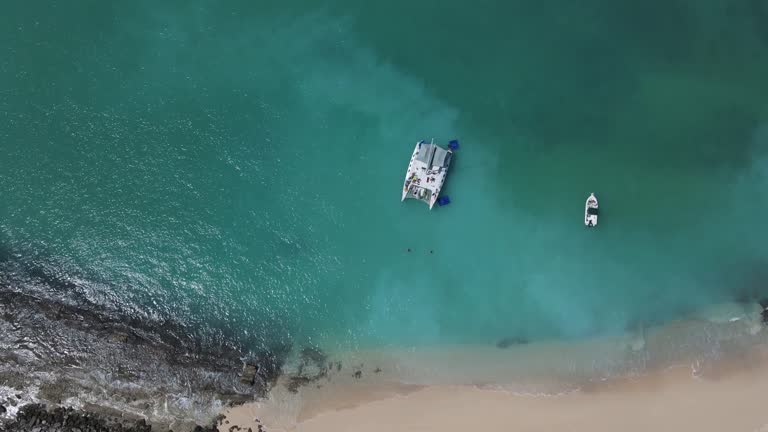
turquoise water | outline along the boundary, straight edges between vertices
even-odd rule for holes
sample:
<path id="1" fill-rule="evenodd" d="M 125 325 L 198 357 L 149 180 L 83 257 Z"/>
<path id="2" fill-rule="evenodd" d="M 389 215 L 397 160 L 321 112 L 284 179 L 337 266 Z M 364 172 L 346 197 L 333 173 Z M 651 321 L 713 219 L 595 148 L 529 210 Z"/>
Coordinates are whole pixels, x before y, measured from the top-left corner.
<path id="1" fill-rule="evenodd" d="M 5 5 L 0 21 L 1 244 L 20 261 L 34 263 L 67 280 L 87 299 L 142 316 L 178 319 L 204 331 L 223 332 L 256 344 L 285 340 L 335 347 L 461 343 L 490 344 L 509 336 L 537 339 L 620 332 L 636 323 L 671 319 L 694 308 L 760 292 L 764 283 L 768 173 L 768 5 L 764 2 L 669 1 L 589 2 L 389 2 L 385 4 L 246 1 L 135 3 L 35 1 Z M 447 185 L 453 204 L 430 211 L 422 203 L 399 201 L 404 170 L 416 140 L 461 141 Z M 596 192 L 603 208 L 599 230 L 583 229 L 583 203 L 589 192 Z"/>

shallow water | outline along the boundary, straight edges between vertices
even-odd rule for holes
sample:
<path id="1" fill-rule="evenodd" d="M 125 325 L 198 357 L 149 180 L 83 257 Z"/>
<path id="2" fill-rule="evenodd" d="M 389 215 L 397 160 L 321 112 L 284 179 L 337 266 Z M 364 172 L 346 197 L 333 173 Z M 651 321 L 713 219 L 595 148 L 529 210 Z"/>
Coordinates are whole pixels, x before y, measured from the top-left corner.
<path id="1" fill-rule="evenodd" d="M 768 13 L 764 2 L 591 2 L 499 2 L 365 5 L 337 0 L 319 8 L 311 2 L 190 2 L 111 4 L 92 1 L 69 6 L 45 0 L 8 5 L 0 18 L 0 146 L 2 150 L 0 225 L 6 272 L 40 267 L 59 281 L 27 275 L 17 289 L 77 302 L 88 300 L 138 317 L 173 318 L 211 337 L 222 334 L 257 348 L 279 341 L 317 344 L 333 351 L 394 345 L 420 347 L 459 343 L 490 345 L 505 337 L 541 339 L 620 333 L 640 322 L 658 322 L 710 304 L 760 293 L 765 268 L 766 154 L 768 147 Z M 405 165 L 416 140 L 461 141 L 446 188 L 454 203 L 431 211 L 417 202 L 398 202 Z M 582 224 L 583 201 L 593 191 L 603 205 L 599 230 L 585 230 Z"/>
<path id="2" fill-rule="evenodd" d="M 552 340 L 513 345 L 502 349 L 485 345 L 444 345 L 429 347 L 388 347 L 333 354 L 334 364 L 344 364 L 341 369 L 332 368 L 295 393 L 289 389 L 293 374 L 308 375 L 306 367 L 302 373 L 291 360 L 284 369 L 286 373 L 271 391 L 268 398 L 235 410 L 231 420 L 245 422 L 256 416 L 270 428 L 291 430 L 298 424 L 322 413 L 329 413 L 396 396 L 406 396 L 431 385 L 446 392 L 467 391 L 466 386 L 503 393 L 545 398 L 575 393 L 586 395 L 629 383 L 653 382 L 654 378 L 672 369 L 679 373 L 679 377 L 713 382 L 722 379 L 737 368 L 742 372 L 757 367 L 759 354 L 766 346 L 768 334 L 760 320 L 760 306 L 731 303 L 705 309 L 683 319 L 625 334 L 581 339 L 577 341 Z M 657 388 L 648 391 L 665 393 L 671 384 L 657 384 Z"/>

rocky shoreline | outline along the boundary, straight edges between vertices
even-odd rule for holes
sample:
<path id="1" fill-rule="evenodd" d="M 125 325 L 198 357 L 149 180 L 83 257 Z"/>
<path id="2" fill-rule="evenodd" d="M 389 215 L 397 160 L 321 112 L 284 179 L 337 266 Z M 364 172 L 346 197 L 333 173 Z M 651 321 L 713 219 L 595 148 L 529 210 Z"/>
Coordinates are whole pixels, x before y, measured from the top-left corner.
<path id="1" fill-rule="evenodd" d="M 224 407 L 251 401 L 265 394 L 278 377 L 289 350 L 282 347 L 271 351 L 251 352 L 240 347 L 233 341 L 219 341 L 215 344 L 207 343 L 179 323 L 140 320 L 101 311 L 94 305 L 73 305 L 0 287 L 0 422 L 4 422 L 0 430 L 30 430 L 29 418 L 45 419 L 48 430 L 71 430 L 50 428 L 52 424 L 66 425 L 60 421 L 63 415 L 86 421 L 89 427 L 81 430 L 173 430 L 177 432 L 191 430 L 200 424 L 208 424 Z M 48 412 L 38 403 L 54 407 Z"/>
<path id="2" fill-rule="evenodd" d="M 324 353 L 310 346 L 295 351 L 292 343 L 276 330 L 278 342 L 267 343 L 262 333 L 244 332 L 231 335 L 224 330 L 161 318 L 149 307 L 102 298 L 97 284 L 86 277 L 69 276 L 53 263 L 13 253 L 0 243 L 0 431 L 75 431 L 149 431 L 200 432 L 217 430 L 217 426 L 235 431 L 237 426 L 216 423 L 225 408 L 253 401 L 265 395 L 276 384 L 291 356 L 299 369 L 289 381 L 293 391 L 327 376 L 331 368 L 341 370 L 341 363 L 331 365 Z"/>
<path id="3" fill-rule="evenodd" d="M 42 404 L 30 404 L 21 408 L 14 419 L 0 424 L 0 430 L 7 432 L 156 432 L 161 430 L 149 424 L 143 419 L 133 419 L 122 417 L 113 417 L 90 412 L 60 407 L 50 409 Z M 217 426 L 221 420 L 217 418 L 207 426 L 195 425 L 192 432 L 218 432 Z"/>
<path id="4" fill-rule="evenodd" d="M 343 365 L 330 359 L 320 350 L 308 346 L 294 352 L 290 344 L 277 344 L 262 350 L 247 349 L 249 343 L 221 334 L 198 334 L 195 329 L 176 321 L 154 319 L 119 310 L 88 300 L 79 286 L 33 266 L 21 267 L 0 250 L 0 431 L 60 432 L 123 431 L 214 431 L 219 426 L 236 430 L 237 426 L 217 425 L 214 421 L 224 408 L 256 400 L 267 393 L 288 366 L 296 366 L 283 380 L 289 392 L 295 393 L 302 386 L 322 386 L 333 374 L 346 373 L 358 380 L 362 375 L 362 367 Z M 496 345 L 500 350 L 528 343 L 524 337 L 510 336 L 499 341 Z M 763 321 L 768 323 L 768 300 L 760 300 Z"/>

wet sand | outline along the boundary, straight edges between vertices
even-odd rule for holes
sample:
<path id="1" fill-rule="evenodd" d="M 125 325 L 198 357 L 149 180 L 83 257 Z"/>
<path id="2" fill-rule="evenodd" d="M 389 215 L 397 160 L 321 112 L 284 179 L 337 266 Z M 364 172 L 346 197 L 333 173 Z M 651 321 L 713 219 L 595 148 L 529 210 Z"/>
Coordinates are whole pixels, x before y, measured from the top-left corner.
<path id="1" fill-rule="evenodd" d="M 477 431 L 619 431 L 768 431 L 768 413 L 765 409 L 765 398 L 768 393 L 768 347 L 762 346 L 745 353 L 731 355 L 716 362 L 701 362 L 658 370 L 641 376 L 609 380 L 587 386 L 576 392 L 555 396 L 529 396 L 475 386 L 452 385 L 412 386 L 382 382 L 339 383 L 329 390 L 307 389 L 300 400 L 277 388 L 272 400 L 237 407 L 226 412 L 228 423 L 221 426 L 222 432 L 236 425 L 257 431 L 260 424 L 268 431 L 357 432 L 400 431 L 443 431 L 454 430 Z"/>

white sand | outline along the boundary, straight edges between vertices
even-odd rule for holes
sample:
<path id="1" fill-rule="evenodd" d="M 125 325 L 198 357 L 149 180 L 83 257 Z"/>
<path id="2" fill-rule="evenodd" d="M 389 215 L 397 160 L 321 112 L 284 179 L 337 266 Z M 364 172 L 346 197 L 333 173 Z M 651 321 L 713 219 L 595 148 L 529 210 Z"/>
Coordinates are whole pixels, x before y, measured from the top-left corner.
<path id="1" fill-rule="evenodd" d="M 357 431 L 362 432 L 389 431 L 443 431 L 454 430 L 477 431 L 698 431 L 737 432 L 768 431 L 768 352 L 761 351 L 754 354 L 700 369 L 696 378 L 691 368 L 677 367 L 643 377 L 607 382 L 579 392 L 560 396 L 525 396 L 467 386 L 390 387 L 379 385 L 377 389 L 362 384 L 355 390 L 347 391 L 340 389 L 326 393 L 326 398 L 308 403 L 293 424 L 282 423 L 270 414 L 274 407 L 269 403 L 256 403 L 235 408 L 226 413 L 229 424 L 223 425 L 222 432 L 233 425 L 257 430 L 256 418 L 260 418 L 268 432 L 284 430 L 323 432 Z"/>

